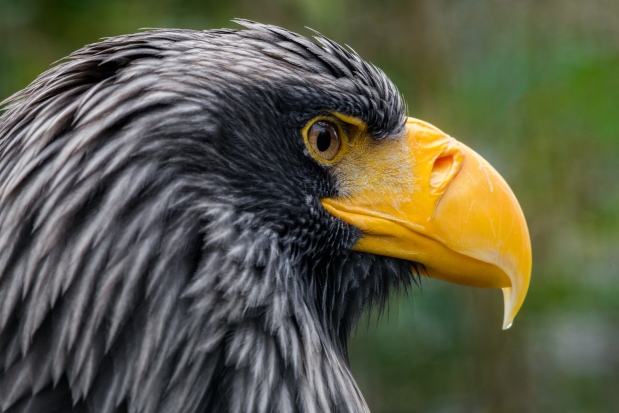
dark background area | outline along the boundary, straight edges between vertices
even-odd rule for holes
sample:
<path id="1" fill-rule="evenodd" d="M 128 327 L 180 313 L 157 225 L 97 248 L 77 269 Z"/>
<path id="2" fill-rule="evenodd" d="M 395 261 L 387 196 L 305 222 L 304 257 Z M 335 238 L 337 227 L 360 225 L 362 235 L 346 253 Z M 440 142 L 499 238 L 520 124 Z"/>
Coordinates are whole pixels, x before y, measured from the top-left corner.
<path id="1" fill-rule="evenodd" d="M 427 279 L 407 298 L 393 299 L 388 315 L 361 324 L 351 345 L 351 364 L 355 376 L 373 412 L 423 412 L 442 413 L 487 412 L 619 412 L 619 0 L 361 0 L 248 0 L 221 2 L 210 0 L 0 0 L 0 101 L 24 87 L 49 66 L 79 47 L 105 37 L 134 32 L 141 28 L 176 27 L 198 29 L 237 27 L 229 20 L 239 17 L 275 24 L 311 36 L 305 25 L 355 49 L 362 57 L 382 68 L 396 82 L 408 103 L 410 115 L 431 122 L 482 154 L 509 181 L 527 217 L 533 248 L 533 275 L 528 297 L 511 330 L 501 331 L 502 295 L 498 290 L 476 290 Z"/>

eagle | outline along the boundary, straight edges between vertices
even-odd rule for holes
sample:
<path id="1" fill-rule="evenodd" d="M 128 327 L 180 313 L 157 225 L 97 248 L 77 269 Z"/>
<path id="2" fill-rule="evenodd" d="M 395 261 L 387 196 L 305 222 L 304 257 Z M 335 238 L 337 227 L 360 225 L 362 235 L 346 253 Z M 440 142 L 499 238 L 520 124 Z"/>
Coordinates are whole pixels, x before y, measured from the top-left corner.
<path id="1" fill-rule="evenodd" d="M 275 26 L 237 19 L 244 28 L 200 31 L 164 29 L 108 38 L 78 50 L 4 102 L 0 126 L 0 411 L 4 413 L 36 413 L 368 412 L 368 407 L 348 367 L 347 340 L 365 310 L 386 305 L 390 293 L 409 290 L 422 275 L 474 287 L 502 288 L 505 303 L 504 328 L 509 328 L 527 293 L 531 269 L 531 247 L 524 215 L 508 185 L 481 156 L 431 124 L 409 117 L 402 95 L 382 71 L 316 31 L 313 40 Z"/>

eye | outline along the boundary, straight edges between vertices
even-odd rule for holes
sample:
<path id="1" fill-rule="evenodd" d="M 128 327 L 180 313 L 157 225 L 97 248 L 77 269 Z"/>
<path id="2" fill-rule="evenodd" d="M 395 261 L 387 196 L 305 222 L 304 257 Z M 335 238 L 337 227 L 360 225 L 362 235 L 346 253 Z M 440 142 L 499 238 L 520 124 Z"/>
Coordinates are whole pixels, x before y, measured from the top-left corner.
<path id="1" fill-rule="evenodd" d="M 336 155 L 340 147 L 340 140 L 338 135 L 336 126 L 332 123 L 327 121 L 316 121 L 310 128 L 308 132 L 308 140 L 311 147 L 317 155 L 326 160 L 332 160 Z"/>

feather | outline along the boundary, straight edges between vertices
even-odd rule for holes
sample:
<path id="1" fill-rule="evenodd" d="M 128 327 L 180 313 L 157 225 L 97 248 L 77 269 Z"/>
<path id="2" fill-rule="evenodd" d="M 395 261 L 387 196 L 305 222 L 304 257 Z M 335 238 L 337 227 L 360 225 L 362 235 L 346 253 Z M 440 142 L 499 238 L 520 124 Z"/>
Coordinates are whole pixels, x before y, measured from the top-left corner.
<path id="1" fill-rule="evenodd" d="M 362 412 L 368 410 L 348 368 L 347 342 L 363 311 L 376 304 L 384 308 L 390 288 L 407 290 L 412 280 L 410 262 L 349 252 L 361 233 L 329 215 L 320 204 L 321 197 L 337 195 L 341 184 L 328 170 L 310 160 L 298 132 L 304 123 L 328 109 L 363 118 L 375 139 L 399 133 L 404 124 L 404 104 L 395 87 L 382 72 L 318 33 L 315 42 L 277 27 L 239 20 L 248 29 L 207 31 L 157 30 L 106 39 L 77 51 L 6 101 L 0 124 L 0 412 L 204 412 Z"/>

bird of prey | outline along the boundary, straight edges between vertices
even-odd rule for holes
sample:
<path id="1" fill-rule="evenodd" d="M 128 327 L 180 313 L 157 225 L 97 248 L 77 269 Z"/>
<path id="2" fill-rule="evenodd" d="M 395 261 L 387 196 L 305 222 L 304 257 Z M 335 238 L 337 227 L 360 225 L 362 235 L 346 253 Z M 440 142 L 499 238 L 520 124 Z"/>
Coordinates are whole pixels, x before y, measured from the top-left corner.
<path id="1" fill-rule="evenodd" d="M 0 411 L 4 413 L 313 412 L 365 412 L 369 410 L 348 368 L 347 341 L 363 310 L 386 302 L 389 292 L 408 289 L 419 274 L 471 286 L 501 288 L 505 299 L 504 327 L 509 327 L 527 292 L 531 266 L 530 241 L 524 217 L 511 190 L 494 169 L 476 153 L 432 125 L 407 116 L 404 100 L 386 75 L 351 51 L 316 33 L 315 41 L 278 27 L 240 20 L 244 30 L 156 30 L 106 39 L 76 51 L 5 102 L 0 124 Z"/>

